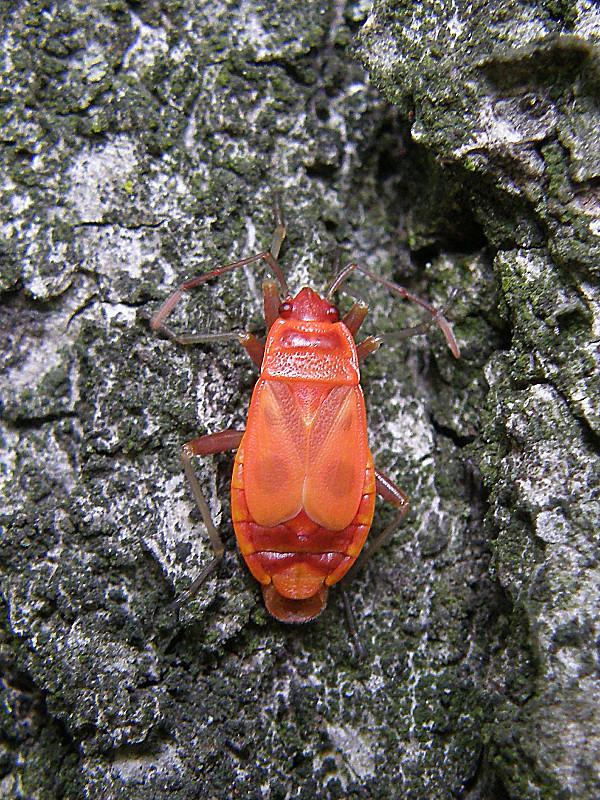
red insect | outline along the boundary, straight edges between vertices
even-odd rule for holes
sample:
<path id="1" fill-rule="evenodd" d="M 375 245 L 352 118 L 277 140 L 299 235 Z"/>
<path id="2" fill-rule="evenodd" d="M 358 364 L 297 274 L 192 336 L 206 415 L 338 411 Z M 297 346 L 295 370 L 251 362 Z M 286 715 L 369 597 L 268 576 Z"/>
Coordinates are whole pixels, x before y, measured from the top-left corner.
<path id="1" fill-rule="evenodd" d="M 277 259 L 285 231 L 276 199 L 276 228 L 271 249 L 184 282 L 167 300 L 151 321 L 151 328 L 181 345 L 237 338 L 261 372 L 252 395 L 245 431 L 230 430 L 198 437 L 183 446 L 182 457 L 184 468 L 211 540 L 214 557 L 194 582 L 189 594 L 195 593 L 225 553 L 190 459 L 237 448 L 231 486 L 231 512 L 238 546 L 252 574 L 260 582 L 266 607 L 272 615 L 283 622 L 305 622 L 317 616 L 325 606 L 329 588 L 345 576 L 347 582 L 363 559 L 389 539 L 407 513 L 408 500 L 402 491 L 374 467 L 368 445 L 364 400 L 359 381 L 359 362 L 380 346 L 384 338 L 370 336 L 356 346 L 354 338 L 367 312 L 367 305 L 357 301 L 342 319 L 329 298 L 351 272 L 357 270 L 427 310 L 441 327 L 455 357 L 459 350 L 451 330 L 442 313 L 409 292 L 352 263 L 336 276 L 324 299 L 307 286 L 291 298 Z M 263 260 L 276 278 L 263 283 L 264 311 L 267 334 L 265 346 L 251 333 L 179 335 L 163 324 L 184 292 L 229 270 Z M 398 508 L 398 516 L 373 542 L 357 562 L 372 523 L 376 493 Z M 279 287 L 286 299 L 280 301 Z"/>

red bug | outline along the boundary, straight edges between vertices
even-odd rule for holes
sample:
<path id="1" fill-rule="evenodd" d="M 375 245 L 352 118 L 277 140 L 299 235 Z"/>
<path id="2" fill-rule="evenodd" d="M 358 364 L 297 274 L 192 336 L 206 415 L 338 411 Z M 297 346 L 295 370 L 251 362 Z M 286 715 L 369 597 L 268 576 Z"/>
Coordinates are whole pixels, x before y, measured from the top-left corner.
<path id="1" fill-rule="evenodd" d="M 459 349 L 443 313 L 400 287 L 352 263 L 337 275 L 324 298 L 306 286 L 291 298 L 277 259 L 285 231 L 276 197 L 276 226 L 271 249 L 186 281 L 167 300 L 150 322 L 152 329 L 183 345 L 237 338 L 261 372 L 252 395 L 245 431 L 230 430 L 198 437 L 183 446 L 182 457 L 184 468 L 211 540 L 214 556 L 191 586 L 188 596 L 197 591 L 225 553 L 192 465 L 192 458 L 237 448 L 231 486 L 231 510 L 234 529 L 240 551 L 253 576 L 260 582 L 267 610 L 280 621 L 296 623 L 311 620 L 325 608 L 328 588 L 346 576 L 347 582 L 364 558 L 384 543 L 398 527 L 408 509 L 408 499 L 398 487 L 374 467 L 367 440 L 364 398 L 359 382 L 359 362 L 380 346 L 383 337 L 368 337 L 356 346 L 354 338 L 367 313 L 367 305 L 357 301 L 341 320 L 338 310 L 329 300 L 349 273 L 356 270 L 426 309 L 439 324 L 455 357 Z M 183 292 L 226 272 L 263 259 L 275 277 L 263 283 L 264 312 L 267 334 L 265 345 L 251 333 L 178 335 L 164 324 Z M 380 534 L 357 562 L 372 523 L 376 493 L 398 508 L 397 518 Z"/>

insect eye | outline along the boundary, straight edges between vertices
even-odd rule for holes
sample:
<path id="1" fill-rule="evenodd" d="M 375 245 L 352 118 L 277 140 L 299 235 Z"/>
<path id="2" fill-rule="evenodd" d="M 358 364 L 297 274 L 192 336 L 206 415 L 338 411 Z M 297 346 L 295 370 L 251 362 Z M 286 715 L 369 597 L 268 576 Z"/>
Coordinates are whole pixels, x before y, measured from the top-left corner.
<path id="1" fill-rule="evenodd" d="M 283 301 L 279 306 L 278 313 L 281 318 L 286 319 L 290 317 L 292 312 L 292 305 L 291 298 L 290 298 Z"/>
<path id="2" fill-rule="evenodd" d="M 326 314 L 328 322 L 335 322 L 339 320 L 339 310 L 334 306 L 330 306 L 327 310 Z"/>

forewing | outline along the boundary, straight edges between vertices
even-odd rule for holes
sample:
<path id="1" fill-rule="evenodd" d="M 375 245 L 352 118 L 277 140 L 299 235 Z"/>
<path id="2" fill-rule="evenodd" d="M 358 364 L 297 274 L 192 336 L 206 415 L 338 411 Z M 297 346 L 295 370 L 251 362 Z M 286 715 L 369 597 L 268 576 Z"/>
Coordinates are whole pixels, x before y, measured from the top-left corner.
<path id="1" fill-rule="evenodd" d="M 333 389 L 324 400 L 311 426 L 308 445 L 308 471 L 304 486 L 303 501 L 305 511 L 315 522 L 330 530 L 341 530 L 351 523 L 357 512 L 363 491 L 368 450 L 366 435 L 366 423 L 363 397 L 360 388 L 355 386 L 341 386 Z"/>
<path id="2" fill-rule="evenodd" d="M 295 516 L 302 509 L 302 494 L 306 468 L 307 444 L 307 429 L 290 390 L 284 383 L 261 379 L 254 390 L 245 433 L 244 487 L 251 518 L 260 525 L 270 527 Z"/>

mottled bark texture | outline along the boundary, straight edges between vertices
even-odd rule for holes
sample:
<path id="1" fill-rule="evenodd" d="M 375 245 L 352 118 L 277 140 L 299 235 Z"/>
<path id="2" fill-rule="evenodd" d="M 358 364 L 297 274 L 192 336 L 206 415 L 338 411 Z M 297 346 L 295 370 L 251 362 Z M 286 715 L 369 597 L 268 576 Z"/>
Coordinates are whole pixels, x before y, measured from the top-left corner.
<path id="1" fill-rule="evenodd" d="M 454 178 L 470 195 L 469 206 L 480 223 L 501 295 L 497 308 L 506 324 L 503 346 L 488 359 L 484 372 L 489 388 L 481 419 L 481 435 L 471 448 L 489 494 L 485 525 L 493 544 L 492 570 L 504 593 L 507 626 L 495 642 L 483 691 L 485 709 L 484 736 L 491 768 L 498 771 L 510 798 L 597 798 L 600 794 L 599 560 L 598 555 L 600 412 L 600 193 L 599 95 L 600 83 L 600 9 L 595 3 L 380 3 L 362 30 L 363 55 L 374 79 L 386 96 L 413 114 L 412 138 L 445 163 Z"/>
<path id="2" fill-rule="evenodd" d="M 412 800 L 598 798 L 598 567 L 599 378 L 598 359 L 600 233 L 598 115 L 600 16 L 590 2 L 374 3 L 308 0 L 270 3 L 180 0 L 35 0 L 3 3 L 0 72 L 0 355 L 1 617 L 0 798 L 43 800 L 190 798 L 406 798 Z M 411 514 L 401 533 L 367 565 L 353 586 L 352 602 L 367 655 L 357 662 L 334 591 L 325 614 L 304 627 L 287 627 L 268 618 L 255 583 L 236 554 L 228 511 L 229 455 L 207 458 L 197 468 L 229 552 L 217 572 L 177 618 L 169 606 L 210 558 L 210 546 L 182 476 L 180 445 L 194 436 L 242 426 L 255 371 L 233 344 L 182 348 L 151 336 L 146 319 L 182 279 L 264 248 L 272 235 L 270 190 L 281 192 L 289 228 L 281 259 L 292 287 L 327 285 L 336 251 L 442 305 L 457 290 L 449 312 L 463 353 L 455 362 L 434 325 L 424 336 L 400 340 L 370 356 L 363 369 L 373 458 L 412 498 Z M 183 302 L 173 321 L 182 330 L 260 329 L 260 273 L 247 269 L 206 285 Z M 366 333 L 396 331 L 423 321 L 418 311 L 356 276 L 339 296 L 342 309 L 362 295 L 372 305 Z M 391 518 L 384 506 L 376 511 L 376 530 Z"/>

